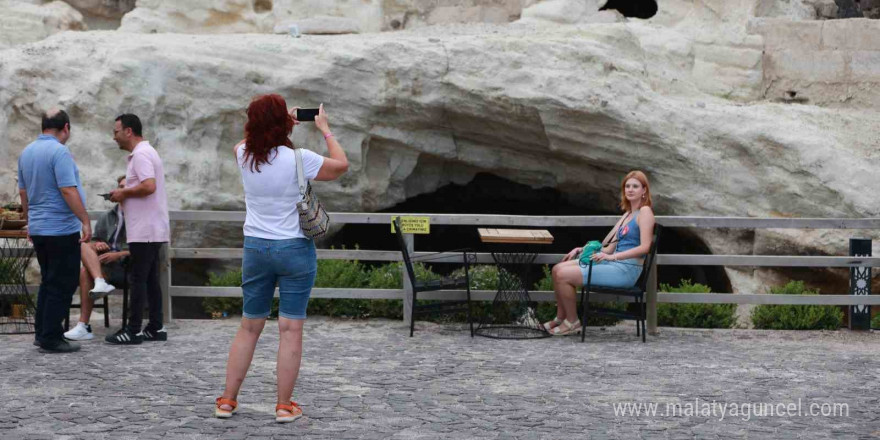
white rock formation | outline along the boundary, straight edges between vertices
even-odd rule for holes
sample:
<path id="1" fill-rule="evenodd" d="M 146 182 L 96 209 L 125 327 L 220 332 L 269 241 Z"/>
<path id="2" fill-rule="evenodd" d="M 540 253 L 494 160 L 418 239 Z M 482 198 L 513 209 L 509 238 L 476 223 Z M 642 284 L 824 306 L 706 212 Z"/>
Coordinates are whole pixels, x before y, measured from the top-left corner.
<path id="1" fill-rule="evenodd" d="M 56 1 L 43 5 L 35 2 L 12 0 L 0 0 L 0 50 L 23 44 L 42 40 L 55 33 L 67 30 L 83 30 L 87 28 L 80 13 L 63 1 Z"/>
<path id="2" fill-rule="evenodd" d="M 249 33 L 270 32 L 271 28 L 268 15 L 272 12 L 260 8 L 261 1 L 249 0 L 189 0 L 185 2 L 172 2 L 160 0 L 139 0 L 135 9 L 124 16 L 119 30 L 127 32 L 152 33 L 162 33 L 177 32 L 209 34 L 214 33 Z"/>
<path id="3" fill-rule="evenodd" d="M 598 11 L 607 0 L 547 0 L 522 10 L 520 23 L 557 25 L 562 24 L 583 24 L 616 22 L 623 21 L 623 17 L 616 11 Z"/>
<path id="4" fill-rule="evenodd" d="M 235 174 L 221 158 L 241 134 L 242 109 L 254 94 L 276 91 L 303 105 L 326 102 L 356 170 L 342 185 L 325 184 L 332 207 L 375 210 L 484 169 L 520 182 L 576 193 L 600 193 L 605 205 L 613 205 L 613 188 L 603 187 L 627 168 L 643 166 L 654 172 L 663 206 L 678 214 L 858 216 L 877 215 L 880 207 L 873 196 L 876 139 L 865 135 L 878 127 L 876 112 L 768 103 L 743 105 L 706 95 L 686 82 L 671 85 L 648 66 L 669 64 L 668 53 L 656 54 L 642 46 L 638 27 L 622 23 L 547 31 L 519 28 L 498 28 L 491 38 L 476 38 L 464 28 L 437 29 L 422 33 L 379 34 L 367 39 L 358 37 L 214 36 L 133 36 L 120 41 L 114 33 L 62 34 L 26 51 L 9 51 L 0 73 L 3 135 L 0 146 L 5 157 L 14 157 L 37 131 L 38 109 L 57 103 L 69 108 L 77 127 L 72 145 L 107 146 L 82 150 L 85 174 L 114 175 L 119 166 L 106 127 L 119 111 L 133 111 L 144 117 L 155 144 L 165 149 L 170 173 L 181 178 L 171 185 L 178 208 L 239 205 Z M 320 149 L 314 132 L 303 129 L 296 140 Z M 434 176 L 417 187 L 404 183 L 414 175 Z M 91 204 L 104 182 L 90 180 Z M 14 162 L 2 172 L 13 180 Z M 33 69 L 40 69 L 39 87 L 33 82 Z M 723 188 L 725 193 L 713 198 L 715 188 Z"/>
<path id="5" fill-rule="evenodd" d="M 136 9 L 124 17 L 120 30 L 141 33 L 168 32 L 191 33 L 262 33 L 279 32 L 293 23 L 315 34 L 362 33 L 415 28 L 439 24 L 466 23 L 507 23 L 518 19 L 523 8 L 534 4 L 538 0 L 448 0 L 444 1 L 412 0 L 195 0 L 184 2 L 170 2 L 158 0 L 140 0 Z M 327 17 L 336 18 L 328 22 Z"/>
<path id="6" fill-rule="evenodd" d="M 118 19 L 135 7 L 136 0 L 64 0 L 69 4 L 78 10 L 87 14 L 94 16 L 113 19 Z"/>
<path id="7" fill-rule="evenodd" d="M 759 8 L 769 0 L 667 0 L 655 19 L 600 23 L 585 9 L 573 25 L 561 25 L 549 2 L 533 7 L 518 24 L 441 26 L 401 32 L 335 36 L 131 34 L 114 32 L 62 33 L 35 45 L 0 52 L 0 156 L 13 159 L 38 131 L 40 110 L 57 104 L 69 109 L 75 125 L 71 146 L 79 161 L 92 207 L 106 206 L 97 196 L 123 168 L 123 157 L 109 137 L 114 116 L 125 110 L 139 114 L 146 123 L 146 134 L 165 158 L 173 209 L 242 209 L 241 185 L 229 149 L 242 137 L 243 109 L 254 94 L 277 92 L 298 106 L 327 105 L 334 131 L 350 155 L 353 171 L 340 182 L 316 185 L 331 209 L 368 210 L 383 209 L 451 182 L 464 183 L 481 170 L 536 187 L 552 187 L 594 207 L 613 210 L 619 176 L 631 168 L 643 168 L 652 176 L 660 214 L 697 215 L 828 217 L 878 217 L 877 182 L 880 90 L 880 20 L 791 20 L 788 9 Z M 715 253 L 793 251 L 793 247 L 844 255 L 847 242 L 839 232 L 762 231 L 747 237 L 716 231 L 698 231 Z M 199 26 L 225 32 L 275 25 L 273 14 L 248 1 L 201 2 L 221 9 L 178 8 L 179 26 Z M 296 129 L 294 142 L 323 152 L 322 139 L 307 124 Z M 0 162 L 0 177 L 9 198 L 14 198 L 15 161 Z M 730 271 L 735 289 L 750 291 L 764 275 Z M 137 9 L 125 17 L 124 24 L 139 16 Z M 156 15 L 156 23 L 167 25 L 167 17 Z"/>
<path id="8" fill-rule="evenodd" d="M 360 33 L 361 31 L 360 25 L 355 21 L 351 19 L 342 17 L 318 16 L 298 20 L 294 20 L 280 24 L 274 26 L 274 34 L 281 34 L 290 33 L 293 25 L 300 34 L 313 35 L 334 35 Z"/>

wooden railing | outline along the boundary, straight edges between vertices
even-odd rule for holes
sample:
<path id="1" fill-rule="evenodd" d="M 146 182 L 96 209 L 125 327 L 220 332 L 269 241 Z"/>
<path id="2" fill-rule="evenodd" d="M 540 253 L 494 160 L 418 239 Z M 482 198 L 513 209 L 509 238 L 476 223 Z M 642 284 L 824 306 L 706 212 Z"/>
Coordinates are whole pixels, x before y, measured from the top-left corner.
<path id="1" fill-rule="evenodd" d="M 613 226 L 619 217 L 613 216 L 533 216 L 449 214 L 339 213 L 330 213 L 333 224 L 374 224 L 389 225 L 388 241 L 395 240 L 390 233 L 391 217 L 402 215 L 428 217 L 431 225 L 457 225 L 509 227 L 577 227 Z M 648 317 L 647 324 L 650 333 L 656 333 L 656 308 L 658 302 L 675 303 L 694 303 L 830 305 L 880 305 L 880 295 L 858 296 L 845 294 L 825 295 L 776 295 L 753 293 L 723 294 L 682 294 L 657 292 L 656 266 L 652 271 L 647 298 Z M 820 256 L 708 255 L 658 254 L 656 265 L 781 267 L 880 267 L 880 257 Z M 820 229 L 880 229 L 880 219 L 751 218 L 729 217 L 671 217 L 657 216 L 657 222 L 667 228 Z M 172 243 L 169 251 L 164 253 L 163 276 L 165 313 L 168 320 L 172 319 L 171 297 L 236 297 L 242 295 L 239 287 L 203 287 L 175 286 L 171 284 L 170 268 L 172 259 L 242 259 L 243 251 L 239 248 L 175 248 Z M 404 316 L 409 317 L 408 284 L 402 289 L 362 289 L 316 288 L 311 292 L 314 298 L 404 299 Z M 373 261 L 401 261 L 401 253 L 397 251 L 357 250 L 332 250 L 320 249 L 317 254 L 319 259 L 335 259 Z M 245 212 L 215 211 L 171 211 L 171 221 L 244 223 Z M 465 291 L 442 291 L 420 294 L 421 299 L 464 298 Z M 535 264 L 555 264 L 562 258 L 564 254 L 538 254 Z M 554 301 L 552 291 L 529 292 L 535 301 Z M 471 298 L 482 301 L 492 301 L 495 291 L 475 291 Z M 460 261 L 460 254 L 447 254 L 431 261 L 436 263 Z M 477 263 L 494 263 L 489 253 L 477 253 Z M 596 296 L 595 300 L 600 301 L 607 298 Z M 416 251 L 415 256 L 427 254 Z M 408 237 L 407 242 L 412 243 L 412 238 Z"/>

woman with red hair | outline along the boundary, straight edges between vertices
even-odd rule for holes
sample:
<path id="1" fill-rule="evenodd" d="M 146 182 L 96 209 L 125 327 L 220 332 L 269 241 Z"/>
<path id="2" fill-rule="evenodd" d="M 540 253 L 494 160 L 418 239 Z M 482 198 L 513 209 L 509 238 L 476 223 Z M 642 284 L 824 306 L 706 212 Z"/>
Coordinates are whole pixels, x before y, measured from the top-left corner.
<path id="1" fill-rule="evenodd" d="M 244 228 L 244 250 L 242 264 L 243 315 L 240 327 L 231 345 L 227 366 L 225 391 L 216 401 L 215 417 L 229 418 L 238 408 L 237 397 L 253 356 L 256 344 L 269 315 L 276 284 L 280 291 L 279 324 L 280 341 L 277 356 L 277 400 L 275 415 L 277 422 L 291 422 L 302 415 L 301 409 L 291 399 L 300 368 L 302 353 L 302 335 L 307 306 L 317 269 L 316 251 L 313 241 L 305 236 L 300 227 L 297 203 L 302 200 L 298 182 L 295 148 L 289 138 L 295 125 L 300 124 L 295 118 L 296 108 L 289 110 L 282 96 L 274 94 L 255 97 L 248 106 L 245 139 L 233 148 L 241 173 L 247 213 Z M 301 150 L 304 177 L 309 180 L 328 181 L 337 179 L 347 171 L 349 165 L 345 153 L 330 130 L 327 116 L 321 104 L 315 123 L 326 141 L 329 157 L 325 157 L 305 149 Z"/>
<path id="2" fill-rule="evenodd" d="M 643 258 L 650 250 L 655 220 L 649 183 L 645 174 L 640 171 L 632 171 L 625 176 L 621 184 L 620 195 L 620 209 L 625 212 L 603 241 L 601 250 L 593 254 L 592 284 L 607 287 L 630 287 L 634 285 L 642 270 Z M 552 270 L 552 276 L 557 305 L 557 315 L 555 319 L 544 324 L 544 328 L 553 335 L 577 334 L 583 330 L 577 313 L 576 300 L 577 289 L 586 284 L 589 269 L 589 265 L 581 265 L 578 257 L 584 248 L 575 248 L 566 255 L 561 262 L 555 265 Z"/>

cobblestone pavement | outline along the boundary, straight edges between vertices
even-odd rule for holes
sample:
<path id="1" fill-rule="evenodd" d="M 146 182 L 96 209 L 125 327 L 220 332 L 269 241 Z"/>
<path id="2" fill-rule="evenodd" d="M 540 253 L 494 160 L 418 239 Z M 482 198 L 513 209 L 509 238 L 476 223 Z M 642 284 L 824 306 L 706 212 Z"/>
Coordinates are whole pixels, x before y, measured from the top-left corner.
<path id="1" fill-rule="evenodd" d="M 144 439 L 157 438 L 210 439 L 303 437 L 324 439 L 373 438 L 425 439 L 738 438 L 880 438 L 880 333 L 664 329 L 644 345 L 636 339 L 632 323 L 604 330 L 591 328 L 583 345 L 573 337 L 509 342 L 470 336 L 459 327 L 419 322 L 413 339 L 400 322 L 383 320 L 353 321 L 313 318 L 306 325 L 304 362 L 294 398 L 302 405 L 306 416 L 289 425 L 274 424 L 274 369 L 278 327 L 271 321 L 257 348 L 254 362 L 240 397 L 241 410 L 229 421 L 212 418 L 213 401 L 222 391 L 226 354 L 238 320 L 177 321 L 169 327 L 169 342 L 123 347 L 106 345 L 102 340 L 105 329 L 94 326 L 98 337 L 76 354 L 46 354 L 31 345 L 32 335 L 0 336 L 0 438 Z M 799 404 L 803 416 L 762 416 L 731 415 L 732 404 Z M 615 415 L 614 404 L 659 402 L 655 416 Z M 847 404 L 848 415 L 809 417 L 811 404 Z M 666 403 L 680 403 L 679 415 L 666 415 Z M 728 404 L 727 415 L 721 420 L 720 404 Z"/>

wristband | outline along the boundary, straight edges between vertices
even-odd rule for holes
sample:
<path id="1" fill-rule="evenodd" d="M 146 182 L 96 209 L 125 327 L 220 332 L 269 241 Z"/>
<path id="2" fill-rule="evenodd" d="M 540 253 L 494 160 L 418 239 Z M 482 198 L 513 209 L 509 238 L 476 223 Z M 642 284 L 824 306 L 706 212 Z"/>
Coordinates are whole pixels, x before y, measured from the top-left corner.
<path id="1" fill-rule="evenodd" d="M 330 139 L 328 138 L 333 137 L 333 134 L 331 133 L 326 133 L 325 135 L 324 133 L 324 138 L 326 139 Z"/>

